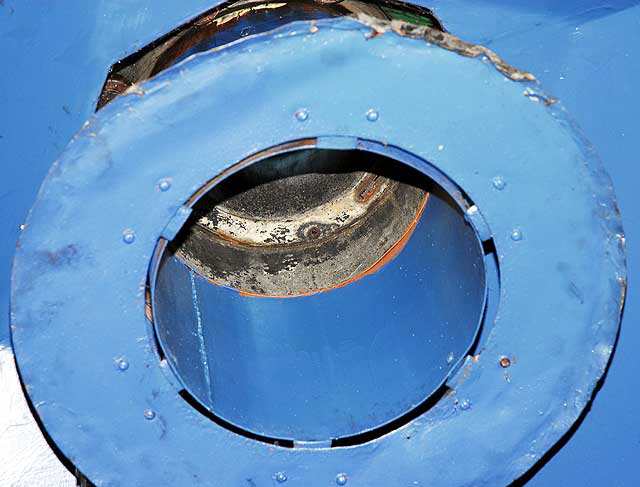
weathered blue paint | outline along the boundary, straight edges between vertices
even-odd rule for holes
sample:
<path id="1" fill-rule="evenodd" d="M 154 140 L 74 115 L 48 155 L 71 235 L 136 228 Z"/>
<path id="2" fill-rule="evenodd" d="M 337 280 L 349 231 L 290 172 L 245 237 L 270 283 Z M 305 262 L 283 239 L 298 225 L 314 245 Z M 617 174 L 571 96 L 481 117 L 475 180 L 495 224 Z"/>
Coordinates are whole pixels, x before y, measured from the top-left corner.
<path id="1" fill-rule="evenodd" d="M 336 21 L 310 35 L 308 23 L 287 27 L 274 38 L 252 39 L 219 53 L 202 55 L 142 86 L 145 94 L 122 97 L 93 118 L 50 172 L 22 236 L 15 263 L 13 305 L 14 343 L 24 381 L 48 432 L 75 463 L 102 485 L 270 485 L 279 471 L 293 484 L 330 485 L 342 474 L 354 485 L 504 485 L 523 473 L 547 451 L 579 416 L 607 364 L 616 335 L 624 276 L 621 230 L 610 185 L 590 147 L 581 138 L 559 104 L 548 108 L 524 95 L 526 87 L 538 92 L 538 86 L 509 82 L 490 65 L 392 34 L 365 42 L 367 30 L 349 21 Z M 496 319 L 478 360 L 470 359 L 451 383 L 456 392 L 402 429 L 359 447 L 317 450 L 276 448 L 238 436 L 200 416 L 179 398 L 150 348 L 144 318 L 144 280 L 157 237 L 185 200 L 213 175 L 258 150 L 297 138 L 341 134 L 385 142 L 432 162 L 465 190 L 480 209 L 494 237 L 501 269 L 501 296 Z M 126 355 L 131 367 L 124 373 L 114 371 L 113 360 Z M 497 362 L 504 354 L 514 359 L 507 378 Z M 381 117 L 374 124 L 365 119 L 373 100 Z M 158 192 L 158 180 L 172 176 L 172 191 Z M 310 113 L 303 125 L 292 115 L 302 106 Z M 135 230 L 135 243 L 122 243 L 123 230 Z M 492 182 L 500 174 L 509 184 L 497 192 Z M 144 421 L 144 410 L 156 411 L 154 421 Z M 510 238 L 515 227 L 523 231 L 521 241 Z M 260 103 L 246 95 L 259 87 Z M 91 386 L 90 394 L 68 394 Z M 431 73 L 427 90 L 424 73 Z"/>
<path id="2" fill-rule="evenodd" d="M 637 460 L 640 456 L 639 423 L 633 405 L 639 401 L 639 391 L 630 384 L 637 384 L 637 345 L 640 341 L 640 330 L 635 324 L 640 321 L 638 270 L 640 227 L 640 209 L 636 203 L 637 182 L 640 177 L 637 161 L 637 142 L 640 138 L 639 104 L 635 97 L 636 88 L 633 80 L 640 71 L 640 58 L 636 47 L 640 41 L 640 8 L 637 1 L 616 1 L 612 2 L 586 2 L 570 10 L 564 8 L 556 14 L 535 9 L 535 2 L 523 12 L 545 16 L 540 26 L 528 29 L 512 30 L 494 41 L 491 46 L 512 62 L 532 70 L 554 96 L 559 97 L 596 148 L 613 181 L 626 235 L 629 282 L 623 320 L 617 347 L 606 379 L 575 434 L 567 437 L 559 447 L 556 455 L 526 483 L 527 487 L 545 487 L 562 483 L 571 486 L 595 485 L 601 486 L 631 487 L 637 485 Z"/>
<path id="3" fill-rule="evenodd" d="M 0 108 L 11 117 L 0 117 L 0 159 L 9 176 L 0 181 L 2 198 L 0 253 L 0 302 L 7 306 L 9 266 L 19 228 L 51 161 L 90 114 L 108 63 L 130 51 L 133 44 L 140 46 L 208 5 L 200 1 L 180 2 L 171 13 L 162 2 L 67 2 L 46 8 L 46 16 L 37 15 L 43 3 L 6 0 L 0 8 L 1 53 L 12 75 L 1 77 Z M 635 103 L 635 75 L 640 67 L 634 48 L 638 43 L 640 10 L 630 1 L 605 2 L 446 2 L 432 4 L 450 31 L 473 41 L 485 41 L 517 66 L 531 69 L 553 94 L 560 97 L 595 144 L 613 178 L 625 222 L 630 272 L 635 270 L 638 211 L 635 203 L 636 157 L 635 142 L 639 136 Z M 577 434 L 532 481 L 530 485 L 636 485 L 635 465 L 640 448 L 636 440 L 637 422 L 632 404 L 637 403 L 635 384 L 635 348 L 640 332 L 633 324 L 637 321 L 637 288 L 631 279 L 624 322 L 620 341 L 608 378 Z M 96 45 L 88 46 L 78 41 L 80 30 L 87 32 L 100 29 L 106 33 Z M 130 12 L 146 12 L 145 21 L 132 25 Z M 0 314 L 0 335 L 6 339 L 7 314 Z M 103 9 L 121 9 L 122 14 L 102 16 Z M 62 50 L 67 57 L 60 63 Z M 161 12 L 175 17 L 166 19 Z"/>
<path id="4" fill-rule="evenodd" d="M 8 309 L 11 261 L 19 231 L 47 170 L 85 121 L 93 112 L 108 70 L 111 65 L 210 7 L 211 2 L 204 0 L 190 0 L 181 3 L 149 0 L 95 1 L 70 0 L 60 4 L 46 3 L 36 0 L 19 1 L 5 0 L 0 3 L 0 49 L 3 65 L 1 80 L 0 108 L 0 160 L 8 175 L 0 181 L 0 201 L 4 207 L 0 215 L 0 309 Z M 0 341 L 8 342 L 8 313 L 0 313 Z"/>
<path id="5" fill-rule="evenodd" d="M 154 289 L 154 325 L 168 361 L 185 388 L 207 408 L 232 424 L 262 436 L 300 441 L 325 441 L 370 431 L 407 413 L 439 389 L 472 346 L 483 317 L 486 298 L 484 256 L 480 240 L 456 205 L 438 192 L 431 192 L 422 217 L 402 252 L 377 272 L 331 291 L 292 298 L 255 298 L 212 283 L 197 275 L 176 258 L 168 255 L 160 266 Z M 192 298 L 191 306 L 185 306 L 186 294 Z"/>

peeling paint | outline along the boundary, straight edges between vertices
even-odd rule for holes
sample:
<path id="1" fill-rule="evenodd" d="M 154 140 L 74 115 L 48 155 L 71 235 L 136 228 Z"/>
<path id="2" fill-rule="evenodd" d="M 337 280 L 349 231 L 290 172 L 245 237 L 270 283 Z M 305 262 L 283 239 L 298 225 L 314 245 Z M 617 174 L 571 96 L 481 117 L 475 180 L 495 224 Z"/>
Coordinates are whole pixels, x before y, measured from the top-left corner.
<path id="1" fill-rule="evenodd" d="M 371 27 L 373 32 L 367 38 L 372 39 L 386 32 L 393 32 L 401 36 L 424 40 L 428 42 L 467 57 L 473 57 L 486 56 L 501 73 L 514 81 L 535 81 L 536 77 L 531 73 L 513 67 L 494 52 L 487 47 L 467 42 L 453 35 L 425 25 L 416 25 L 398 20 L 384 21 L 362 14 L 357 14 L 356 18 L 362 23 Z"/>

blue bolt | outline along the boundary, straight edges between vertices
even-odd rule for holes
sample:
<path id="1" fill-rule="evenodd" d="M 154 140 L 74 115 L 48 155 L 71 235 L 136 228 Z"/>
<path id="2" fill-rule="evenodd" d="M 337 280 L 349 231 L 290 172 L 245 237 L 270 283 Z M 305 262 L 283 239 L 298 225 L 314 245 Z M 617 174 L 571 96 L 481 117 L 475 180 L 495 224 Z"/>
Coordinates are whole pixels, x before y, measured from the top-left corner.
<path id="1" fill-rule="evenodd" d="M 127 370 L 129 367 L 129 363 L 126 359 L 120 358 L 116 360 L 116 368 L 117 366 L 118 370 L 123 371 Z"/>
<path id="2" fill-rule="evenodd" d="M 277 482 L 279 483 L 283 483 L 287 481 L 287 475 L 283 472 L 277 472 L 274 477 Z"/>
<path id="3" fill-rule="evenodd" d="M 366 116 L 367 120 L 371 122 L 374 122 L 378 120 L 379 118 L 379 112 L 373 109 L 371 109 L 367 111 Z"/>
<path id="4" fill-rule="evenodd" d="M 514 241 L 519 241 L 523 239 L 523 235 L 522 231 L 518 228 L 514 228 L 516 229 L 513 229 L 511 235 L 511 239 Z"/>
<path id="5" fill-rule="evenodd" d="M 143 413 L 146 420 L 151 420 L 155 419 L 156 415 L 155 411 L 154 411 L 150 409 L 145 409 Z"/>
<path id="6" fill-rule="evenodd" d="M 506 186 L 506 181 L 501 176 L 497 176 L 493 178 L 493 185 L 495 189 L 499 190 L 503 190 Z"/>
<path id="7" fill-rule="evenodd" d="M 302 122 L 306 121 L 309 117 L 309 114 L 307 110 L 305 109 L 299 109 L 295 114 L 296 119 L 301 122 Z"/>
<path id="8" fill-rule="evenodd" d="M 455 356 L 454 352 L 451 352 L 448 356 L 446 361 L 449 366 L 455 360 Z"/>
<path id="9" fill-rule="evenodd" d="M 348 480 L 348 478 L 346 474 L 345 473 L 341 473 L 336 476 L 336 484 L 340 486 L 343 486 L 347 484 Z"/>
<path id="10" fill-rule="evenodd" d="M 124 243 L 130 244 L 134 242 L 135 240 L 135 233 L 131 230 L 125 230 L 123 233 L 122 240 L 123 238 Z"/>
<path id="11" fill-rule="evenodd" d="M 164 179 L 159 182 L 158 187 L 160 190 L 164 192 L 170 189 L 171 185 L 171 183 L 168 179 Z"/>
<path id="12" fill-rule="evenodd" d="M 460 408 L 463 410 L 467 410 L 471 407 L 471 403 L 470 400 L 466 399 L 463 399 L 460 403 Z"/>

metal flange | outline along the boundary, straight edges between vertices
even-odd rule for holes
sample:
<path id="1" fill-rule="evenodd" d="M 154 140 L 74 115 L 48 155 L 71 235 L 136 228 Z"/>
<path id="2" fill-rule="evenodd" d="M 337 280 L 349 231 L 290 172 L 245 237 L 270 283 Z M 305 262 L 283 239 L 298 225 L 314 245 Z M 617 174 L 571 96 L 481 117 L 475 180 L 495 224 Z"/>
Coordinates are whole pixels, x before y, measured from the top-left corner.
<path id="1" fill-rule="evenodd" d="M 389 32 L 371 39 L 371 27 L 344 19 L 318 23 L 298 23 L 189 59 L 110 104 L 89 122 L 49 173 L 28 220 L 15 259 L 12 295 L 12 333 L 20 375 L 37 413 L 54 442 L 96 485 L 273 485 L 452 485 L 504 486 L 530 468 L 579 417 L 607 365 L 615 342 L 625 290 L 624 238 L 611 184 L 595 155 L 558 103 L 550 104 L 535 82 L 513 82 L 495 69 L 488 58 L 468 59 L 435 45 Z M 454 391 L 412 422 L 375 440 L 347 448 L 283 448 L 245 438 L 205 418 L 179 397 L 165 363 L 157 361 L 145 312 L 145 286 L 150 262 L 159 237 L 178 228 L 189 213 L 183 206 L 208 181 L 260 150 L 303 138 L 319 140 L 318 146 L 335 147 L 346 140 L 392 155 L 423 171 L 430 162 L 465 191 L 483 218 L 495 244 L 501 273 L 499 308 L 480 351 L 449 381 Z M 170 177 L 169 191 L 158 187 Z"/>

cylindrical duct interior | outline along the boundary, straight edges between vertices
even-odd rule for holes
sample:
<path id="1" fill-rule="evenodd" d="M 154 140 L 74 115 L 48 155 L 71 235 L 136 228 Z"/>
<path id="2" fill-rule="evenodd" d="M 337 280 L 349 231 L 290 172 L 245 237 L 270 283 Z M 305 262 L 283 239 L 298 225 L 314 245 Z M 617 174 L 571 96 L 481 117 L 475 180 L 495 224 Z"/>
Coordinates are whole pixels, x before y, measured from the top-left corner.
<path id="1" fill-rule="evenodd" d="M 306 149 L 273 155 L 226 177 L 197 202 L 191 219 L 163 254 L 153 289 L 154 325 L 160 348 L 189 394 L 212 414 L 241 430 L 271 438 L 301 441 L 326 441 L 369 432 L 409 413 L 439 390 L 456 363 L 473 345 L 485 304 L 485 267 L 481 242 L 450 195 L 430 177 L 392 158 L 363 151 Z"/>

